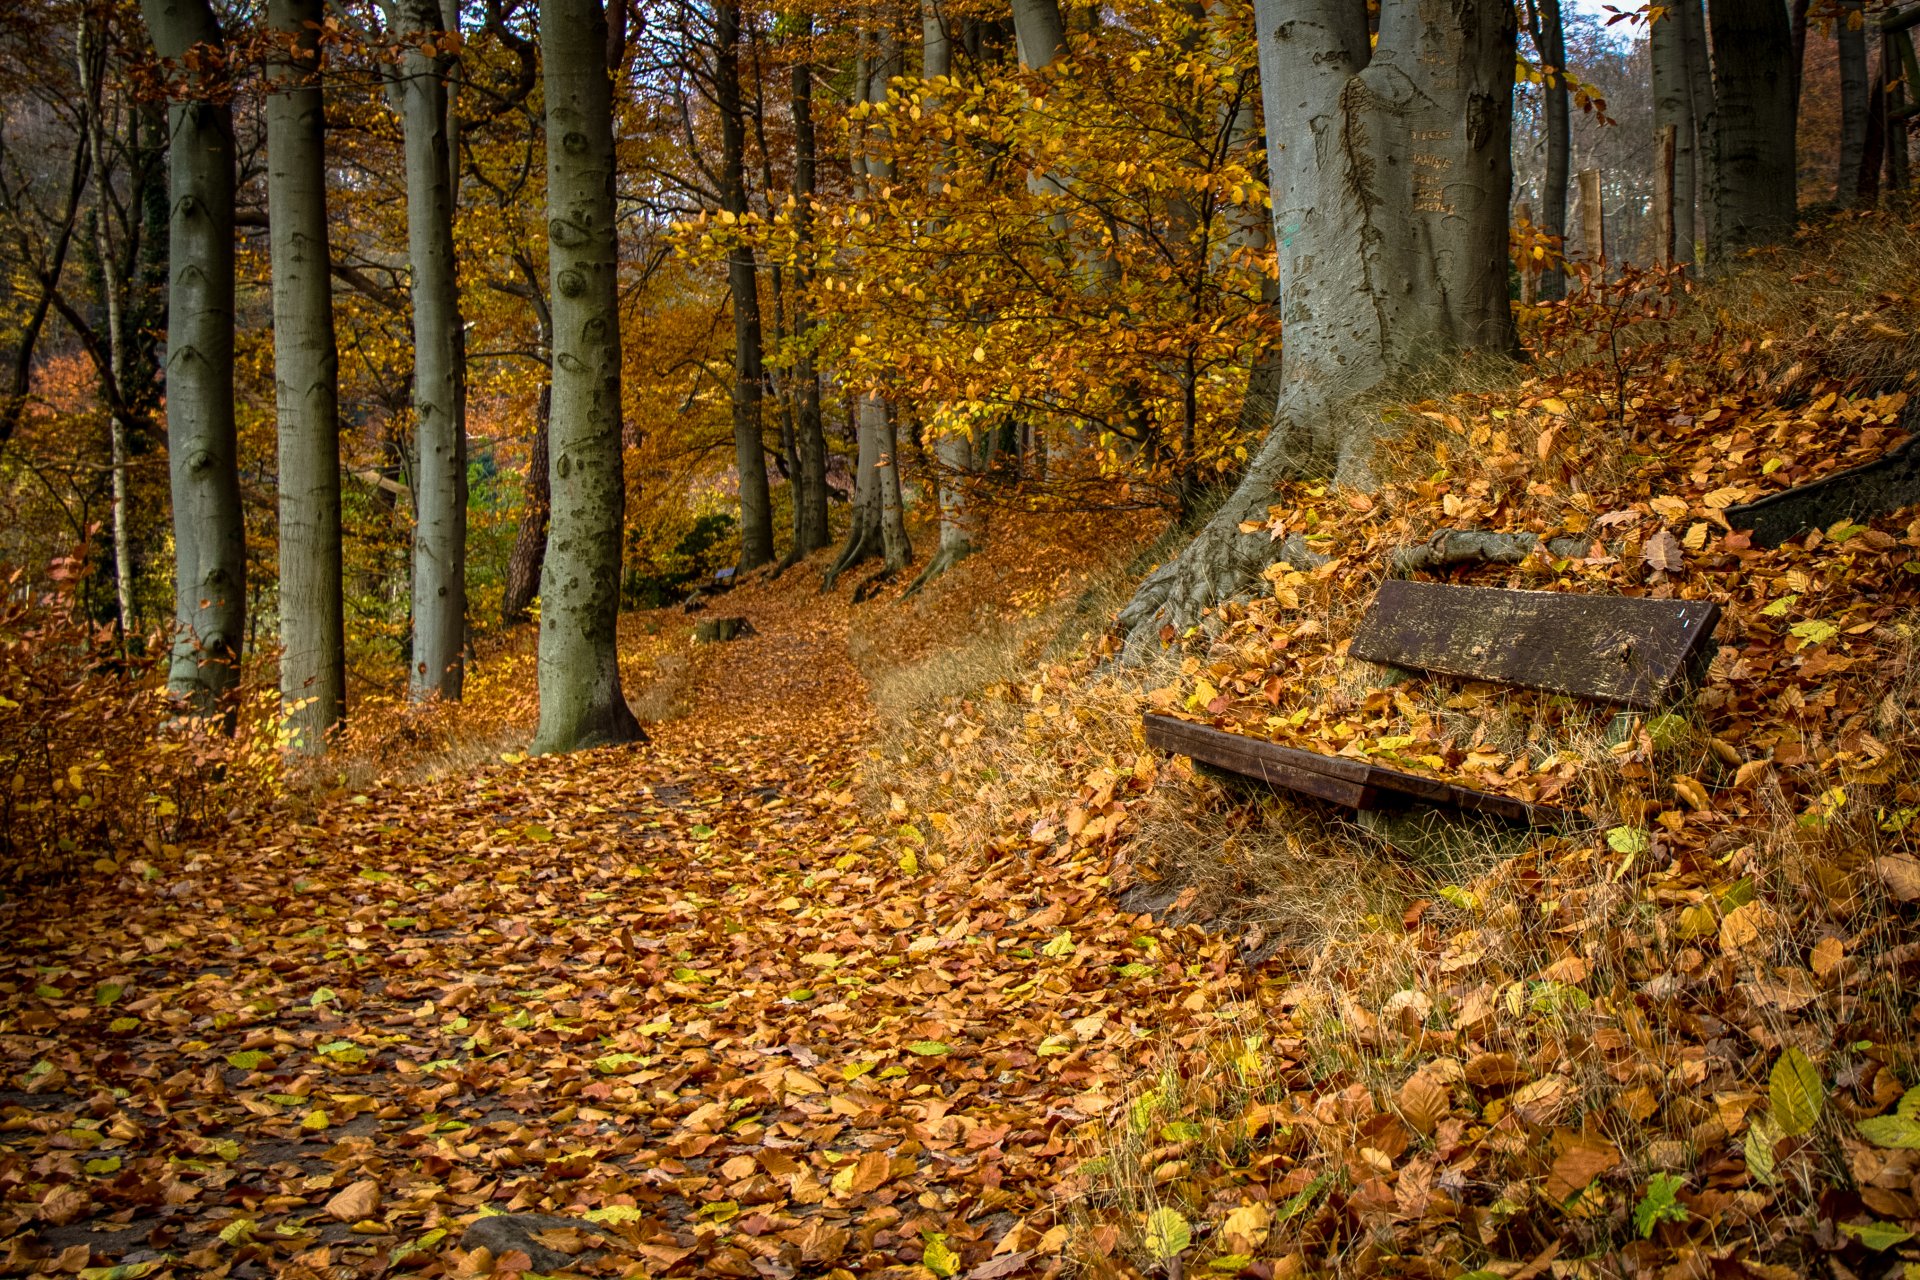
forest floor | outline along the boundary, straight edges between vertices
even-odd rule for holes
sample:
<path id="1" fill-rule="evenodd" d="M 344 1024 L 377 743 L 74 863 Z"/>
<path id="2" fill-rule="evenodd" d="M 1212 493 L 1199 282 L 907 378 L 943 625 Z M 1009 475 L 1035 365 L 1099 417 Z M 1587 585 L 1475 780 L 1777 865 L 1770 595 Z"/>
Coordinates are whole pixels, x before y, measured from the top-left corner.
<path id="1" fill-rule="evenodd" d="M 62 904 L 16 902 L 0 925 L 8 1076 L 0 1101 L 0 1151 L 19 1156 L 0 1187 L 0 1273 L 67 1273 L 131 1262 L 119 1275 L 377 1274 L 392 1265 L 461 1274 L 492 1265 L 455 1247 L 468 1220 L 493 1211 L 587 1214 L 621 1230 L 606 1270 L 770 1276 L 914 1266 L 1004 1275 L 1062 1252 L 1057 1188 L 1154 1038 L 1234 999 L 1243 982 L 1221 943 L 1123 911 L 1104 890 L 1104 856 L 1006 857 L 950 875 L 900 855 L 892 825 L 868 819 L 855 795 L 872 730 L 865 685 L 849 657 L 847 606 L 833 597 L 743 589 L 715 609 L 749 616 L 758 636 L 692 651 L 682 717 L 655 724 L 649 745 L 495 764 L 429 782 L 340 795 L 295 823 L 268 819 L 158 866 L 142 858 L 75 887 Z"/>

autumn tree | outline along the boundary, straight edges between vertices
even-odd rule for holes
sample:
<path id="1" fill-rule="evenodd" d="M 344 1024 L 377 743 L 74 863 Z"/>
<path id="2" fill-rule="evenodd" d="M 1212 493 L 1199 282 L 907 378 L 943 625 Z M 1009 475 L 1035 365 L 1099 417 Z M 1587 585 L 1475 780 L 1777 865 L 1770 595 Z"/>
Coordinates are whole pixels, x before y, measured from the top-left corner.
<path id="1" fill-rule="evenodd" d="M 403 126 L 414 353 L 413 545 L 411 689 L 416 699 L 461 697 L 466 629 L 467 456 L 464 337 L 459 298 L 453 226 L 456 195 L 449 125 L 447 78 L 458 34 L 445 30 L 436 0 L 394 0 L 389 16 L 402 53 L 389 88 Z"/>
<path id="2" fill-rule="evenodd" d="M 1235 593 L 1276 551 L 1268 510 L 1276 482 L 1289 475 L 1323 474 L 1363 488 L 1371 484 L 1370 455 L 1379 428 L 1350 428 L 1355 400 L 1389 380 L 1476 352 L 1505 357 L 1514 347 L 1514 328 L 1506 287 L 1514 21 L 1512 6 L 1497 0 L 1469 0 L 1443 8 L 1425 0 L 1384 0 L 1377 44 L 1370 42 L 1367 6 L 1359 0 L 1257 0 L 1255 7 L 1287 349 L 1276 421 L 1231 497 L 1181 554 L 1148 578 L 1121 614 L 1120 625 L 1141 641 L 1195 621 L 1202 609 Z"/>
<path id="3" fill-rule="evenodd" d="M 542 0 L 540 11 L 547 138 L 548 246 L 552 327 L 551 418 L 549 426 L 550 526 L 542 574 L 538 666 L 540 716 L 533 750 L 545 753 L 634 741 L 644 736 L 621 691 L 616 635 L 625 501 L 622 443 L 621 348 L 618 302 L 619 256 L 615 222 L 612 87 L 607 65 L 608 25 L 600 0 Z"/>
<path id="4" fill-rule="evenodd" d="M 320 752 L 328 732 L 345 717 L 345 642 L 343 613 L 337 356 L 332 309 L 322 93 L 319 81 L 318 37 L 324 15 L 321 0 L 269 0 L 268 19 L 279 44 L 266 109 L 279 473 L 280 678 L 291 743 L 296 750 Z"/>
<path id="5" fill-rule="evenodd" d="M 169 291 L 166 368 L 167 415 L 176 569 L 175 638 L 169 674 L 169 690 L 200 714 L 213 714 L 238 683 L 245 630 L 246 558 L 237 461 L 233 397 L 235 152 L 232 116 L 225 83 L 223 33 L 207 0 L 142 0 L 155 50 L 178 79 L 168 111 L 169 199 Z"/>
<path id="6" fill-rule="evenodd" d="M 1793 229 L 1797 213 L 1795 146 L 1797 113 L 1792 31 L 1786 8 L 1772 0 L 1715 0 L 1707 6 L 1711 38 L 1713 90 L 1711 192 L 1714 224 L 1709 259 L 1720 262 L 1740 249 L 1785 238 Z"/>
<path id="7" fill-rule="evenodd" d="M 1571 154 L 1571 116 L 1565 32 L 1560 0 L 1528 0 L 1528 15 L 1543 96 L 1545 140 L 1545 171 L 1542 183 L 1541 233 L 1563 243 L 1567 232 Z M 1540 277 L 1540 295 L 1547 300 L 1564 296 L 1565 276 L 1557 262 L 1550 264 Z"/>

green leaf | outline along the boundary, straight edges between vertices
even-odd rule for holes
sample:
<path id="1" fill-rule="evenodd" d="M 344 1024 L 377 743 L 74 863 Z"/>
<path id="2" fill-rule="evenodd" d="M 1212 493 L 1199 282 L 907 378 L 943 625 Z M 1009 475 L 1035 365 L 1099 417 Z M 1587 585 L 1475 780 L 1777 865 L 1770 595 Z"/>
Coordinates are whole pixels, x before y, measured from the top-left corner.
<path id="1" fill-rule="evenodd" d="M 263 1065 L 272 1063 L 272 1056 L 263 1050 L 244 1050 L 226 1055 L 226 1060 L 231 1067 L 253 1072 Z"/>
<path id="2" fill-rule="evenodd" d="M 123 984 L 115 983 L 102 983 L 96 988 L 95 999 L 95 1007 L 104 1007 L 112 1005 L 120 999 L 126 990 Z"/>
<path id="3" fill-rule="evenodd" d="M 535 823 L 528 823 L 524 829 L 523 834 L 528 841 L 536 843 L 544 843 L 551 842 L 555 836 L 552 830 L 543 825 Z"/>
<path id="4" fill-rule="evenodd" d="M 1050 958 L 1063 958 L 1073 954 L 1075 947 L 1070 930 L 1063 930 L 1041 948 L 1041 953 Z"/>
<path id="5" fill-rule="evenodd" d="M 705 840 L 709 839 L 716 833 L 714 828 L 704 824 L 696 824 L 689 829 L 691 833 L 696 839 Z"/>
<path id="6" fill-rule="evenodd" d="M 1148 976 L 1155 972 L 1154 966 L 1141 962 L 1135 961 L 1121 967 L 1117 971 L 1121 977 L 1136 978 Z"/>
<path id="7" fill-rule="evenodd" d="M 1683 716 L 1669 712 L 1655 717 L 1648 721 L 1646 727 L 1652 746 L 1660 750 L 1669 749 L 1684 740 L 1688 724 Z"/>
<path id="8" fill-rule="evenodd" d="M 1783 1136 L 1771 1115 L 1754 1115 L 1744 1139 L 1744 1152 L 1748 1171 L 1758 1182 L 1771 1186 L 1775 1177 L 1776 1161 L 1775 1148 Z"/>
<path id="9" fill-rule="evenodd" d="M 1196 1141 L 1205 1135 L 1200 1125 L 1191 1121 L 1177 1120 L 1163 1126 L 1161 1133 L 1164 1140 L 1171 1142 L 1187 1142 Z"/>
<path id="10" fill-rule="evenodd" d="M 133 1017 L 121 1017 L 113 1020 L 108 1027 L 109 1033 L 122 1034 L 136 1030 L 142 1025 L 140 1019 Z"/>
<path id="11" fill-rule="evenodd" d="M 604 1074 L 616 1074 L 643 1061 L 642 1055 L 627 1052 L 604 1055 L 594 1060 L 594 1068 Z"/>
<path id="12" fill-rule="evenodd" d="M 1152 1211 L 1147 1217 L 1144 1240 L 1147 1250 L 1155 1259 L 1163 1262 L 1172 1260 L 1191 1246 L 1192 1238 L 1191 1227 L 1187 1219 L 1175 1209 L 1165 1207 Z"/>
<path id="13" fill-rule="evenodd" d="M 256 1224 L 252 1219 L 238 1218 L 229 1222 L 219 1233 L 219 1238 L 224 1244 L 233 1245 L 243 1243 L 252 1238 Z"/>
<path id="14" fill-rule="evenodd" d="M 582 1215 L 589 1222 L 617 1224 L 641 1220 L 645 1215 L 638 1207 L 630 1205 L 614 1205 L 588 1211 Z"/>
<path id="15" fill-rule="evenodd" d="M 927 1057 L 942 1056 L 951 1052 L 950 1046 L 941 1041 L 924 1040 L 913 1042 L 907 1046 L 907 1050 L 914 1054 Z"/>
<path id="16" fill-rule="evenodd" d="M 337 1001 L 337 994 L 333 989 L 323 986 L 314 991 L 310 998 L 310 1006 L 315 1008 Z"/>
<path id="17" fill-rule="evenodd" d="M 1809 619 L 1796 624 L 1790 630 L 1790 634 L 1803 642 L 1803 647 L 1810 647 L 1824 643 L 1838 633 L 1838 627 L 1832 623 L 1815 619 Z"/>
<path id="18" fill-rule="evenodd" d="M 1895 1114 L 1869 1118 L 1859 1122 L 1858 1127 L 1861 1136 L 1877 1147 L 1893 1149 L 1920 1150 L 1920 1124 L 1908 1117 Z"/>
<path id="19" fill-rule="evenodd" d="M 122 1158 L 118 1156 L 111 1156 L 87 1160 L 83 1167 L 88 1174 L 101 1175 L 117 1172 L 122 1167 Z"/>
<path id="20" fill-rule="evenodd" d="M 1840 1230 L 1857 1240 L 1870 1250 L 1877 1252 L 1882 1251 L 1913 1238 L 1913 1233 L 1890 1224 L 1881 1222 L 1870 1222 L 1865 1224 L 1840 1224 Z"/>
<path id="21" fill-rule="evenodd" d="M 1677 1201 L 1678 1192 L 1685 1182 L 1678 1175 L 1654 1174 L 1634 1212 L 1635 1226 L 1642 1239 L 1650 1238 L 1657 1226 L 1663 1222 L 1685 1223 L 1690 1215 L 1687 1209 Z"/>
<path id="22" fill-rule="evenodd" d="M 1210 1260 L 1206 1265 L 1209 1270 L 1223 1274 L 1237 1274 L 1247 1269 L 1252 1260 L 1251 1255 L 1241 1254 L 1226 1254 Z"/>
<path id="23" fill-rule="evenodd" d="M 1285 1222 L 1306 1209 L 1326 1186 L 1331 1175 L 1323 1174 L 1316 1178 L 1287 1202 L 1276 1216 L 1276 1222 Z"/>
<path id="24" fill-rule="evenodd" d="M 107 1266 L 82 1268 L 78 1273 L 79 1280 L 138 1280 L 149 1275 L 162 1264 L 159 1259 L 139 1262 L 124 1263 Z"/>
<path id="25" fill-rule="evenodd" d="M 1824 1108 L 1825 1092 L 1818 1070 L 1799 1048 L 1790 1046 L 1780 1056 L 1770 1075 L 1770 1102 L 1774 1119 L 1784 1137 L 1802 1136 L 1811 1131 Z"/>
<path id="26" fill-rule="evenodd" d="M 1607 832 L 1606 839 L 1609 846 L 1614 852 L 1624 854 L 1637 854 L 1646 852 L 1650 847 L 1650 838 L 1648 832 L 1642 828 L 1627 826 L 1616 826 Z"/>

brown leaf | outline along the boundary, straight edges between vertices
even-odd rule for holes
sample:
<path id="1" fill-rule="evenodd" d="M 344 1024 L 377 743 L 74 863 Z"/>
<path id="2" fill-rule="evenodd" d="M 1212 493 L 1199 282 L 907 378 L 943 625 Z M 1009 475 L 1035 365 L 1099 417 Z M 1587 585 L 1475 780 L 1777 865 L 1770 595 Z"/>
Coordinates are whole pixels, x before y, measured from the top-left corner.
<path id="1" fill-rule="evenodd" d="M 1548 1199 L 1557 1204 L 1564 1204 L 1595 1179 L 1616 1167 L 1620 1159 L 1618 1149 L 1611 1143 L 1594 1135 L 1562 1130 L 1554 1134 L 1553 1147 L 1554 1154 L 1544 1189 Z"/>
<path id="2" fill-rule="evenodd" d="M 1451 1100 L 1447 1089 L 1443 1083 L 1425 1072 L 1418 1072 L 1405 1082 L 1396 1095 L 1396 1103 L 1407 1123 L 1424 1136 L 1431 1135 L 1436 1125 L 1451 1111 Z"/>
<path id="3" fill-rule="evenodd" d="M 1034 1256 L 1033 1251 L 1023 1250 L 983 1262 L 965 1273 L 965 1280 L 997 1280 L 1025 1269 Z"/>
<path id="4" fill-rule="evenodd" d="M 380 1188 L 378 1182 L 371 1179 L 364 1179 L 353 1183 L 335 1194 L 325 1203 L 324 1210 L 338 1221 L 352 1223 L 370 1218 L 377 1212 L 380 1202 Z"/>
<path id="5" fill-rule="evenodd" d="M 1910 902 L 1920 899 L 1920 860 L 1906 854 L 1893 854 L 1875 858 L 1874 869 L 1890 893 L 1901 902 Z"/>
<path id="6" fill-rule="evenodd" d="M 1654 569 L 1669 573 L 1679 573 L 1684 567 L 1684 552 L 1679 541 L 1670 531 L 1663 528 L 1646 541 L 1642 553 L 1645 563 Z"/>

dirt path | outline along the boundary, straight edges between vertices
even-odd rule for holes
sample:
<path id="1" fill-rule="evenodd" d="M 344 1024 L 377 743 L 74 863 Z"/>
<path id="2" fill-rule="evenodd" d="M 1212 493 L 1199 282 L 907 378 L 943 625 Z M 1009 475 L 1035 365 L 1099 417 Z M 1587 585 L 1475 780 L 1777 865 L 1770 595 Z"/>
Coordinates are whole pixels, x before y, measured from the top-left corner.
<path id="1" fill-rule="evenodd" d="M 152 1275 L 376 1273 L 391 1265 L 470 1274 L 457 1240 L 480 1211 L 596 1212 L 624 1232 L 629 1250 L 654 1274 L 787 1275 L 924 1266 L 938 1275 L 1031 1250 L 1030 1269 L 1052 1266 L 1059 1250 L 1055 1196 L 1158 1032 L 1202 1020 L 1228 993 L 1224 947 L 1117 912 L 1102 889 L 1103 859 L 1065 854 L 976 859 L 963 876 L 905 869 L 897 833 L 864 818 L 854 800 L 866 725 L 864 689 L 846 657 L 843 614 L 749 609 L 761 634 L 692 661 L 693 715 L 659 728 L 650 746 L 502 765 L 427 785 L 343 798 L 305 826 L 273 821 L 157 868 L 138 860 L 79 892 L 76 909 L 17 903 L 0 913 L 0 1069 L 0 1272 L 153 1261 Z"/>

